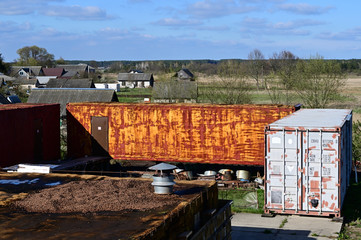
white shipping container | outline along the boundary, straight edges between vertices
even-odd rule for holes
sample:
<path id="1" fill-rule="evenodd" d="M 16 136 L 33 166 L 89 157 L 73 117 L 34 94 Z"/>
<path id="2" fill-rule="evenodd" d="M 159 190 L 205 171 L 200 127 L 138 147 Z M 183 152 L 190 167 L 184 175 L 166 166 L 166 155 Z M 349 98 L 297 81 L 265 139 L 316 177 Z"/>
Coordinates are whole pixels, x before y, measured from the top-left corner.
<path id="1" fill-rule="evenodd" d="M 342 206 L 350 180 L 350 176 L 352 168 L 352 111 L 343 109 L 302 109 L 267 126 L 265 132 L 265 213 L 277 213 L 311 215 L 340 217 Z"/>

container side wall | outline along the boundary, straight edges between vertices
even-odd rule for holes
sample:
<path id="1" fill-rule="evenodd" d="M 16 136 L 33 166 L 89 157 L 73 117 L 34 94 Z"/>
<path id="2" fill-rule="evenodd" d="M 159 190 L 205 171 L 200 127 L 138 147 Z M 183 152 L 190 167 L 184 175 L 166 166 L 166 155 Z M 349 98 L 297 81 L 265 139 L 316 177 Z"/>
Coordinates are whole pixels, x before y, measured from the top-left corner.
<path id="1" fill-rule="evenodd" d="M 230 164 L 263 165 L 264 153 L 263 149 L 264 143 L 264 126 L 293 112 L 295 108 L 287 106 L 251 105 L 230 106 L 214 105 L 196 105 L 128 104 L 110 104 L 72 103 L 67 106 L 68 113 L 81 125 L 83 129 L 89 133 L 91 125 L 90 120 L 92 116 L 101 116 L 109 118 L 109 155 L 115 159 L 130 160 L 172 161 L 181 162 Z M 81 146 L 76 146 L 82 143 L 81 137 L 87 142 L 86 134 L 71 133 L 71 131 L 79 131 L 74 127 L 70 125 L 68 130 L 69 138 L 69 143 L 75 146 L 67 146 L 71 149 L 81 150 Z M 70 154 L 80 154 L 72 150 Z M 86 155 L 83 150 L 80 155 Z M 78 140 L 70 139 L 71 138 L 78 138 Z"/>
<path id="2" fill-rule="evenodd" d="M 67 112 L 67 149 L 68 157 L 77 158 L 83 157 L 86 156 L 90 156 L 92 153 L 91 137 L 90 130 L 85 129 L 83 125 L 69 112 Z"/>
<path id="3" fill-rule="evenodd" d="M 0 145 L 2 149 L 0 164 L 1 167 L 5 167 L 21 163 L 31 163 L 45 161 L 56 160 L 60 158 L 60 138 L 59 105 L 55 104 L 43 105 L 25 105 L 21 104 L 9 108 L 3 107 L 0 111 L 0 121 L 3 126 L 0 131 L 2 138 L 0 138 Z"/>

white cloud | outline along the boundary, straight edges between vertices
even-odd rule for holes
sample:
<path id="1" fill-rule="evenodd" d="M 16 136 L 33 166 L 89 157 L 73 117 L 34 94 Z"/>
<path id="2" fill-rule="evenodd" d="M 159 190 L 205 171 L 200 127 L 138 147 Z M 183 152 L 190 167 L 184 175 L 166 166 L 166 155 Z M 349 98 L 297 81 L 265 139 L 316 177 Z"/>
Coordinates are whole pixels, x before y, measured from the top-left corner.
<path id="1" fill-rule="evenodd" d="M 48 3 L 55 2 L 61 2 L 64 0 L 1 0 L 0 3 L 0 15 L 26 15 L 35 13 L 37 10 L 45 7 L 48 6 Z"/>
<path id="2" fill-rule="evenodd" d="M 299 3 L 297 4 L 284 4 L 278 5 L 278 7 L 280 10 L 287 11 L 298 14 L 311 15 L 316 15 L 326 13 L 331 9 L 333 8 L 329 6 L 328 7 L 324 7 L 306 4 L 307 3 Z"/>
<path id="3" fill-rule="evenodd" d="M 127 0 L 128 3 L 132 4 L 136 3 L 134 4 L 143 3 L 147 3 L 151 1 L 149 0 Z"/>
<path id="4" fill-rule="evenodd" d="M 114 17 L 108 15 L 105 10 L 100 9 L 99 7 L 91 6 L 85 6 L 85 7 L 77 5 L 72 5 L 74 6 L 50 6 L 47 8 L 41 10 L 41 13 L 47 16 L 61 17 L 68 18 L 74 20 L 106 20 L 114 18 Z"/>
<path id="5" fill-rule="evenodd" d="M 27 31 L 31 29 L 31 24 L 29 23 L 28 22 L 19 24 L 15 22 L 11 21 L 5 21 L 7 22 L 0 21 L 0 33 L 20 33 L 24 31 Z M 2 38 L 4 37 L 3 35 Z"/>
<path id="6" fill-rule="evenodd" d="M 197 18 L 214 18 L 226 16 L 233 14 L 246 13 L 257 9 L 253 6 L 245 5 L 232 0 L 206 0 L 202 1 L 199 1 L 192 4 L 187 7 L 185 13 Z"/>
<path id="7" fill-rule="evenodd" d="M 311 34 L 311 31 L 303 28 L 308 27 L 316 26 L 324 24 L 323 22 L 312 20 L 307 19 L 293 20 L 295 21 L 277 22 L 273 23 L 266 20 L 262 18 L 245 18 L 242 22 L 242 32 L 246 33 L 260 36 L 261 35 L 301 35 L 307 35 Z"/>
<path id="8" fill-rule="evenodd" d="M 155 25 L 166 26 L 178 27 L 193 26 L 202 24 L 203 23 L 198 20 L 184 20 L 176 18 L 165 18 L 158 21 L 154 22 Z"/>
<path id="9" fill-rule="evenodd" d="M 204 31 L 217 31 L 215 32 L 222 31 L 226 31 L 230 30 L 230 27 L 224 25 L 222 26 L 204 26 L 196 27 L 197 30 Z"/>
<path id="10" fill-rule="evenodd" d="M 355 27 L 355 28 L 344 30 L 346 31 L 336 32 L 324 32 L 320 34 L 319 33 L 319 37 L 322 39 L 333 40 L 343 40 L 360 41 L 361 39 L 361 27 Z"/>

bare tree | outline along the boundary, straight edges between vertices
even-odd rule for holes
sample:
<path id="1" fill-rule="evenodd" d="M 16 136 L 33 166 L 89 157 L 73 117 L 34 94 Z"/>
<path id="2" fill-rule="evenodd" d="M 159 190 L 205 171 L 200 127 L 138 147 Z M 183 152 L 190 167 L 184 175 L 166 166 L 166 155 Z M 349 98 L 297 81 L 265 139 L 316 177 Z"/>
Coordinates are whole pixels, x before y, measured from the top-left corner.
<path id="1" fill-rule="evenodd" d="M 342 90 L 345 85 L 345 74 L 341 70 L 340 64 L 333 60 L 324 60 L 322 56 L 317 55 L 314 57 L 312 57 L 308 60 L 303 60 L 298 62 L 297 67 L 297 81 L 295 81 L 295 90 L 298 95 L 302 100 L 305 105 L 312 108 L 323 108 L 327 106 L 330 102 L 338 98 Z"/>
<path id="2" fill-rule="evenodd" d="M 248 56 L 248 60 L 247 71 L 250 77 L 256 81 L 257 90 L 259 91 L 260 83 L 263 77 L 264 71 L 264 67 L 265 61 L 264 56 L 260 50 L 256 49 L 255 49 L 249 53 Z"/>
<path id="3" fill-rule="evenodd" d="M 295 82 L 296 74 L 296 66 L 299 58 L 289 51 L 282 51 L 279 53 L 274 53 L 273 56 L 269 60 L 272 69 L 271 74 L 274 74 L 273 80 L 276 81 L 276 85 L 279 86 L 278 91 L 282 91 L 278 94 L 283 96 L 285 105 L 286 104 L 290 104 L 291 100 L 292 88 L 293 90 Z M 275 82 L 268 81 L 268 85 L 269 84 L 275 85 Z M 266 89 L 269 89 L 271 87 L 266 85 Z"/>
<path id="4" fill-rule="evenodd" d="M 221 63 L 218 74 L 219 78 L 212 81 L 203 89 L 203 95 L 205 96 L 206 100 L 212 103 L 225 104 L 245 104 L 251 102 L 250 93 L 250 85 L 246 82 L 245 77 L 246 76 L 244 68 L 240 61 L 233 60 L 228 60 Z"/>
<path id="5" fill-rule="evenodd" d="M 281 104 L 283 99 L 282 89 L 282 85 L 280 81 L 276 75 L 272 72 L 271 73 L 266 76 L 265 75 L 264 82 L 265 88 L 273 104 Z"/>

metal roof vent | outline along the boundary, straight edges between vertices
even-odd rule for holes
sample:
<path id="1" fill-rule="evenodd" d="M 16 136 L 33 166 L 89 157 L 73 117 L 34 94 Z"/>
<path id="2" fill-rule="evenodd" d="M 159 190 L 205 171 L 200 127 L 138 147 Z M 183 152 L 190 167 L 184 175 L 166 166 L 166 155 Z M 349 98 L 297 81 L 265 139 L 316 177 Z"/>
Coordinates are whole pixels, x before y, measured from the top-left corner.
<path id="1" fill-rule="evenodd" d="M 151 170 L 155 170 L 156 172 L 154 176 L 153 174 L 153 181 L 152 185 L 154 186 L 154 190 L 156 194 L 171 194 L 173 191 L 173 186 L 175 183 L 173 180 L 174 178 L 170 173 L 172 170 L 177 168 L 176 166 L 169 164 L 163 163 L 161 163 L 148 168 Z"/>

